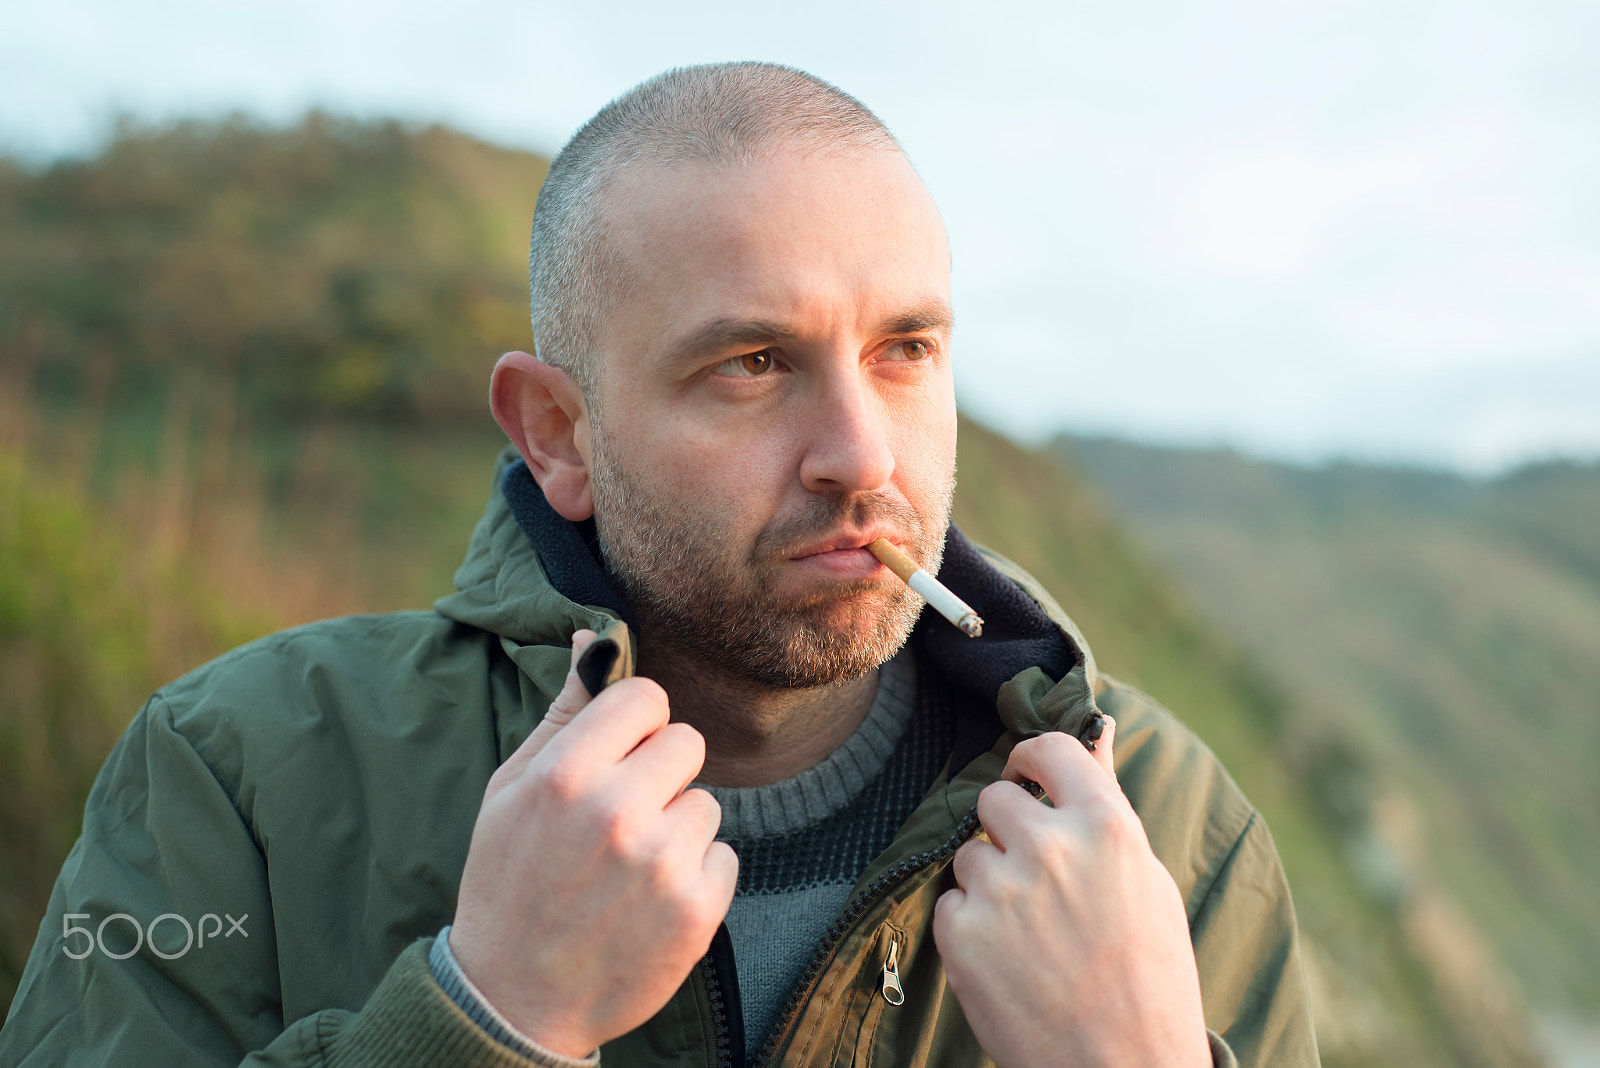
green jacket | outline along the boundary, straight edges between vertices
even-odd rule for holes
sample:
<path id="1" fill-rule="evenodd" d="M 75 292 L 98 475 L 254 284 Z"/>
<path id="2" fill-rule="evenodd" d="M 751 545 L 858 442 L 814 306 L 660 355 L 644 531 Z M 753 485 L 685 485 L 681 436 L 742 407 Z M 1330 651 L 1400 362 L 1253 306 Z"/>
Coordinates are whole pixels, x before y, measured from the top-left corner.
<path id="1" fill-rule="evenodd" d="M 450 920 L 474 822 L 489 776 L 528 734 L 564 681 L 571 633 L 587 626 L 627 641 L 628 628 L 611 613 L 559 594 L 502 495 L 494 493 L 457 578 L 458 589 L 434 610 L 328 620 L 273 635 L 233 651 L 155 693 L 110 755 L 88 801 L 82 834 L 65 863 L 0 1040 L 0 1065 L 128 1064 L 373 1065 L 526 1065 L 479 1030 L 434 982 L 425 957 L 432 937 Z M 1317 1061 L 1288 888 L 1266 826 L 1208 750 L 1168 712 L 1138 692 L 1098 676 L 1080 634 L 1057 605 L 1013 564 L 984 555 L 1046 612 L 1077 662 L 1057 683 L 1037 666 L 1017 672 L 993 700 L 992 749 L 944 773 L 887 850 L 865 871 L 765 1060 L 778 1065 L 988 1065 L 947 985 L 930 930 L 935 899 L 953 884 L 948 862 L 956 846 L 977 829 L 972 806 L 1019 738 L 1079 723 L 1097 707 L 1116 716 L 1118 777 L 1185 898 L 1214 1048 L 1223 1063 L 1311 1066 Z M 648 1025 L 604 1047 L 602 1064 L 694 1067 L 730 1063 L 728 1011 L 709 957 Z M 904 1003 L 890 1006 L 880 989 L 889 943 L 897 941 Z"/>

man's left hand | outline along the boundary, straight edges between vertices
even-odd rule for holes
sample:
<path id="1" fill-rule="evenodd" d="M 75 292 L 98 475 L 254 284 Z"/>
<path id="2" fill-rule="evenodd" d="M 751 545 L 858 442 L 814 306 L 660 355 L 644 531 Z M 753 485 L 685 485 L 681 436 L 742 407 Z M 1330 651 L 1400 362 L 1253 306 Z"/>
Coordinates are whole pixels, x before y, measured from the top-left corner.
<path id="1" fill-rule="evenodd" d="M 1047 1065 L 1117 1066 L 1132 1065 L 1204 1066 L 1212 1064 L 1203 1017 L 1198 977 L 1183 903 L 1173 879 L 1151 850 L 1142 824 L 1116 781 L 1111 757 L 1115 725 L 1110 720 L 1094 754 L 1070 735 L 1052 732 L 1023 741 L 1013 749 L 1002 780 L 982 790 L 977 809 L 988 836 L 962 845 L 953 862 L 958 887 L 940 896 L 934 916 L 934 935 L 948 978 L 977 1039 L 1002 1068 L 1042 1068 Z M 1056 807 L 1048 807 L 1017 784 L 1023 779 L 1039 782 Z"/>

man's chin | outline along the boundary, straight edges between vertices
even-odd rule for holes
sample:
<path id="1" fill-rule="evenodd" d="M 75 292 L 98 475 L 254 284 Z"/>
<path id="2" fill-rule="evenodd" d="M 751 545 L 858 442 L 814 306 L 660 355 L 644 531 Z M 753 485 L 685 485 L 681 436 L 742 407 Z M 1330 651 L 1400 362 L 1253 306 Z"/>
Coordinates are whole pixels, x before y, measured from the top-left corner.
<path id="1" fill-rule="evenodd" d="M 879 667 L 902 648 L 916 619 L 919 605 L 909 605 L 897 599 L 888 606 L 880 604 L 864 605 L 853 600 L 833 601 L 796 614 L 774 614 L 748 629 L 745 636 L 754 639 L 738 656 L 730 657 L 725 666 L 733 673 L 752 682 L 776 689 L 804 689 L 838 684 L 856 679 Z"/>
<path id="2" fill-rule="evenodd" d="M 898 651 L 899 646 L 865 648 L 859 643 L 833 645 L 802 641 L 776 644 L 762 651 L 766 654 L 729 661 L 725 666 L 733 677 L 768 690 L 807 690 L 837 685 L 858 679 L 879 667 Z"/>
<path id="3" fill-rule="evenodd" d="M 865 580 L 835 585 L 824 591 L 791 592 L 769 587 L 742 597 L 726 589 L 648 591 L 635 588 L 631 599 L 652 644 L 663 643 L 706 670 L 763 690 L 815 689 L 857 679 L 884 663 L 901 649 L 923 605 L 913 592 L 893 581 Z"/>

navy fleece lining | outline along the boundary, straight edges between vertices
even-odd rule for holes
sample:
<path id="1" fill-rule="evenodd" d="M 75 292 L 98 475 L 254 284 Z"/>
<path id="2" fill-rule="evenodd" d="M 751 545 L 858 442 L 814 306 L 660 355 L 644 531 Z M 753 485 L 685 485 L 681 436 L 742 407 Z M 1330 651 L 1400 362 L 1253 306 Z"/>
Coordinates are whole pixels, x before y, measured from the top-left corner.
<path id="1" fill-rule="evenodd" d="M 611 611 L 631 627 L 636 625 L 624 601 L 611 585 L 601 561 L 597 532 L 592 518 L 576 524 L 562 517 L 550 506 L 523 460 L 518 459 L 506 468 L 501 479 L 502 492 L 516 521 L 537 552 L 541 566 L 554 589 L 576 604 L 599 607 Z"/>

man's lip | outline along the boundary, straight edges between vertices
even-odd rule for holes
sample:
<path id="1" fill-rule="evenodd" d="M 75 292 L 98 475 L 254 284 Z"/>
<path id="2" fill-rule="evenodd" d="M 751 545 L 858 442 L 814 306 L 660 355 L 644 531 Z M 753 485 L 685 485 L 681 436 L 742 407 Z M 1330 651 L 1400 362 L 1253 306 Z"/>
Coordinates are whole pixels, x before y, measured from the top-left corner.
<path id="1" fill-rule="evenodd" d="M 892 533 L 885 531 L 871 531 L 859 534 L 855 533 L 840 534 L 821 542 L 814 543 L 791 554 L 791 559 L 800 559 L 834 551 L 864 549 L 872 542 L 881 537 L 903 549 L 901 543 Z"/>

